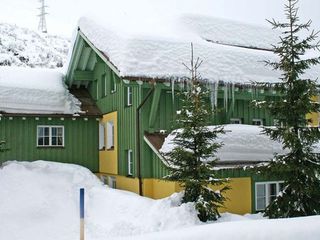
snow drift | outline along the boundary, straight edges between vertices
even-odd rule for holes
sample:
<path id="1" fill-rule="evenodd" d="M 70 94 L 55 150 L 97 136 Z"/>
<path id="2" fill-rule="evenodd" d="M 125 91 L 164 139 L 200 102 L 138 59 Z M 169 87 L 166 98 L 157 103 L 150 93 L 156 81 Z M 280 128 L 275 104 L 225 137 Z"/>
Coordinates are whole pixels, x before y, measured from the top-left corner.
<path id="1" fill-rule="evenodd" d="M 219 239 L 224 240 L 244 239 L 251 240 L 277 239 L 288 240 L 317 240 L 320 234 L 320 216 L 291 219 L 273 220 L 262 219 L 261 215 L 248 215 L 242 216 L 226 213 L 215 223 L 204 224 L 199 222 L 196 212 L 191 204 L 184 204 L 180 206 L 181 194 L 175 194 L 168 198 L 160 200 L 154 200 L 136 195 L 132 193 L 108 188 L 101 183 L 98 178 L 87 169 L 77 165 L 57 163 L 43 161 L 29 162 L 22 162 L 13 161 L 4 163 L 0 169 L 0 240 L 74 240 L 79 239 L 79 188 L 85 188 L 85 240 L 123 239 L 181 239 L 185 240 L 192 239 L 210 239 L 214 236 Z"/>
<path id="2" fill-rule="evenodd" d="M 104 240 L 111 237 L 136 235 L 148 232 L 167 230 L 194 225 L 199 223 L 193 207 L 189 204 L 178 206 L 181 197 L 177 194 L 169 198 L 158 201 L 142 197 L 132 193 L 111 189 L 103 185 L 96 176 L 87 169 L 76 165 L 40 161 L 32 162 L 18 162 L 14 161 L 5 163 L 0 170 L 0 239 L 21 240 L 74 240 L 79 239 L 79 188 L 85 187 L 85 204 L 86 240 Z"/>

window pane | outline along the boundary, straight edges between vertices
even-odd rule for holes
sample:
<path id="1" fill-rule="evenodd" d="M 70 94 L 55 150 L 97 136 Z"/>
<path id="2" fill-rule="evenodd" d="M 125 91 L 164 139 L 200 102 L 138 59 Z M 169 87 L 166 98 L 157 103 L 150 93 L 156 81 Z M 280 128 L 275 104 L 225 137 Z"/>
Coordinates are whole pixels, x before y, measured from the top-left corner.
<path id="1" fill-rule="evenodd" d="M 57 136 L 61 136 L 62 138 L 63 134 L 63 129 L 64 128 L 61 127 L 57 128 Z"/>
<path id="2" fill-rule="evenodd" d="M 257 184 L 256 187 L 257 185 L 256 189 L 257 193 L 256 192 L 257 196 L 258 197 L 265 197 L 266 193 L 265 188 L 265 184 Z"/>
<path id="3" fill-rule="evenodd" d="M 57 134 L 57 128 L 53 127 L 52 130 L 52 136 L 56 136 Z"/>
<path id="4" fill-rule="evenodd" d="M 52 145 L 55 146 L 57 145 L 57 138 L 56 137 L 52 137 Z"/>
<path id="5" fill-rule="evenodd" d="M 44 145 L 48 146 L 49 144 L 49 137 L 44 137 Z"/>
<path id="6" fill-rule="evenodd" d="M 41 127 L 39 127 L 38 130 L 38 136 L 43 136 L 44 134 L 44 129 Z"/>
<path id="7" fill-rule="evenodd" d="M 112 121 L 108 121 L 110 122 L 107 122 L 107 148 L 109 149 L 113 147 L 114 147 L 114 125 Z"/>
<path id="8" fill-rule="evenodd" d="M 277 194 L 277 187 L 276 183 L 273 183 L 268 185 L 269 190 L 269 194 L 272 196 L 276 196 Z"/>
<path id="9" fill-rule="evenodd" d="M 49 127 L 45 127 L 44 130 L 44 136 L 49 136 Z"/>
<path id="10" fill-rule="evenodd" d="M 63 138 L 62 137 L 58 137 L 58 144 L 59 146 L 63 146 Z"/>
<path id="11" fill-rule="evenodd" d="M 266 199 L 263 197 L 259 198 L 257 198 L 257 204 L 256 208 L 257 210 L 261 210 L 265 209 L 266 205 Z"/>
<path id="12" fill-rule="evenodd" d="M 44 145 L 44 141 L 43 137 L 39 137 L 38 140 L 38 145 L 40 146 Z"/>

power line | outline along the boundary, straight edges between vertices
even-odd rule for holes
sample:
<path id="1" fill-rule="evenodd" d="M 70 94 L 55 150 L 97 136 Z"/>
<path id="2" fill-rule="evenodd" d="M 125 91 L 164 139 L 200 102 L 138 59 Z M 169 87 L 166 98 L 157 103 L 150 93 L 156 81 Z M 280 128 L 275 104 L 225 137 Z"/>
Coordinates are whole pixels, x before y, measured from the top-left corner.
<path id="1" fill-rule="evenodd" d="M 42 4 L 41 5 L 38 9 L 40 9 L 40 14 L 38 15 L 40 19 L 38 27 L 39 28 L 37 29 L 43 33 L 47 33 L 47 29 L 45 15 L 49 14 L 44 10 L 48 7 L 45 4 L 45 0 L 40 0 L 38 1 Z"/>

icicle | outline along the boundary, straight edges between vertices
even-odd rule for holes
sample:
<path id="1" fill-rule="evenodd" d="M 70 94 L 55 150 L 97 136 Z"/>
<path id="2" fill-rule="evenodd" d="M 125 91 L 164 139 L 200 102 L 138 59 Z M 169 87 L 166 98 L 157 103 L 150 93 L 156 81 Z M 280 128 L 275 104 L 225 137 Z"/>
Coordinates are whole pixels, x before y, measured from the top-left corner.
<path id="1" fill-rule="evenodd" d="M 224 87 L 224 107 L 226 112 L 227 112 L 228 102 L 228 89 L 229 85 L 227 82 Z"/>
<path id="2" fill-rule="evenodd" d="M 171 80 L 171 84 L 172 90 L 171 88 L 172 96 L 172 103 L 174 104 L 175 97 L 174 94 L 175 84 L 175 80 L 173 79 Z"/>
<path id="3" fill-rule="evenodd" d="M 214 110 L 216 106 L 215 104 L 215 100 L 216 96 L 215 97 L 216 92 L 215 91 L 215 87 L 216 83 L 215 82 L 211 82 L 208 84 L 208 86 L 209 84 L 208 89 L 210 89 L 210 98 L 212 109 Z"/>
<path id="4" fill-rule="evenodd" d="M 235 101 L 235 85 L 236 84 L 232 83 L 231 94 L 231 96 L 232 100 L 231 98 L 232 102 L 232 113 L 234 111 Z"/>

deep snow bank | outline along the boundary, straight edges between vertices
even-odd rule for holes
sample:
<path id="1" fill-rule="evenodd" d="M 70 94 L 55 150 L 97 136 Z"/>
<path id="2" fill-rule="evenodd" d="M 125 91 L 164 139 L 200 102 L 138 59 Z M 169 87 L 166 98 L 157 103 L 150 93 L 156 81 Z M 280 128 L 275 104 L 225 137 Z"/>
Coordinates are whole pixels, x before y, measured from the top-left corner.
<path id="1" fill-rule="evenodd" d="M 32 163 L 26 162 L 7 162 L 0 170 L 0 240 L 68 240 L 79 239 L 79 188 L 84 187 L 86 191 L 85 201 L 86 207 L 86 240 L 100 240 L 118 236 L 127 236 L 144 233 L 178 228 L 184 226 L 191 226 L 199 223 L 191 205 L 183 205 L 178 208 L 179 195 L 177 194 L 169 198 L 158 201 L 141 197 L 132 193 L 107 188 L 87 169 L 76 165 L 44 162 L 46 161 L 37 161 Z"/>
<path id="2" fill-rule="evenodd" d="M 85 225 L 86 229 L 85 240 L 128 239 L 167 239 L 182 240 L 208 239 L 233 240 L 237 239 L 256 240 L 306 240 L 318 240 L 320 235 L 320 216 L 293 219 L 273 220 L 261 220 L 262 216 L 258 214 L 241 216 L 227 213 L 223 214 L 217 223 L 201 224 L 198 220 L 192 206 L 187 204 L 178 206 L 181 196 L 177 193 L 166 199 L 158 200 L 148 199 L 129 192 L 111 189 L 103 185 L 88 169 L 75 165 L 41 161 L 31 162 L 6 162 L 0 169 L 0 240 L 79 240 L 79 188 L 84 187 L 86 191 L 85 200 Z"/>
<path id="3" fill-rule="evenodd" d="M 266 220 L 246 221 L 240 221 L 219 223 L 180 229 L 173 231 L 167 231 L 136 237 L 133 238 L 136 240 L 145 240 L 149 239 L 156 240 L 193 240 L 197 239 L 201 240 L 206 239 L 233 240 L 318 240 L 320 235 L 320 216 L 315 216 L 309 217 L 287 219 Z M 130 237 L 125 239 L 131 239 Z"/>

